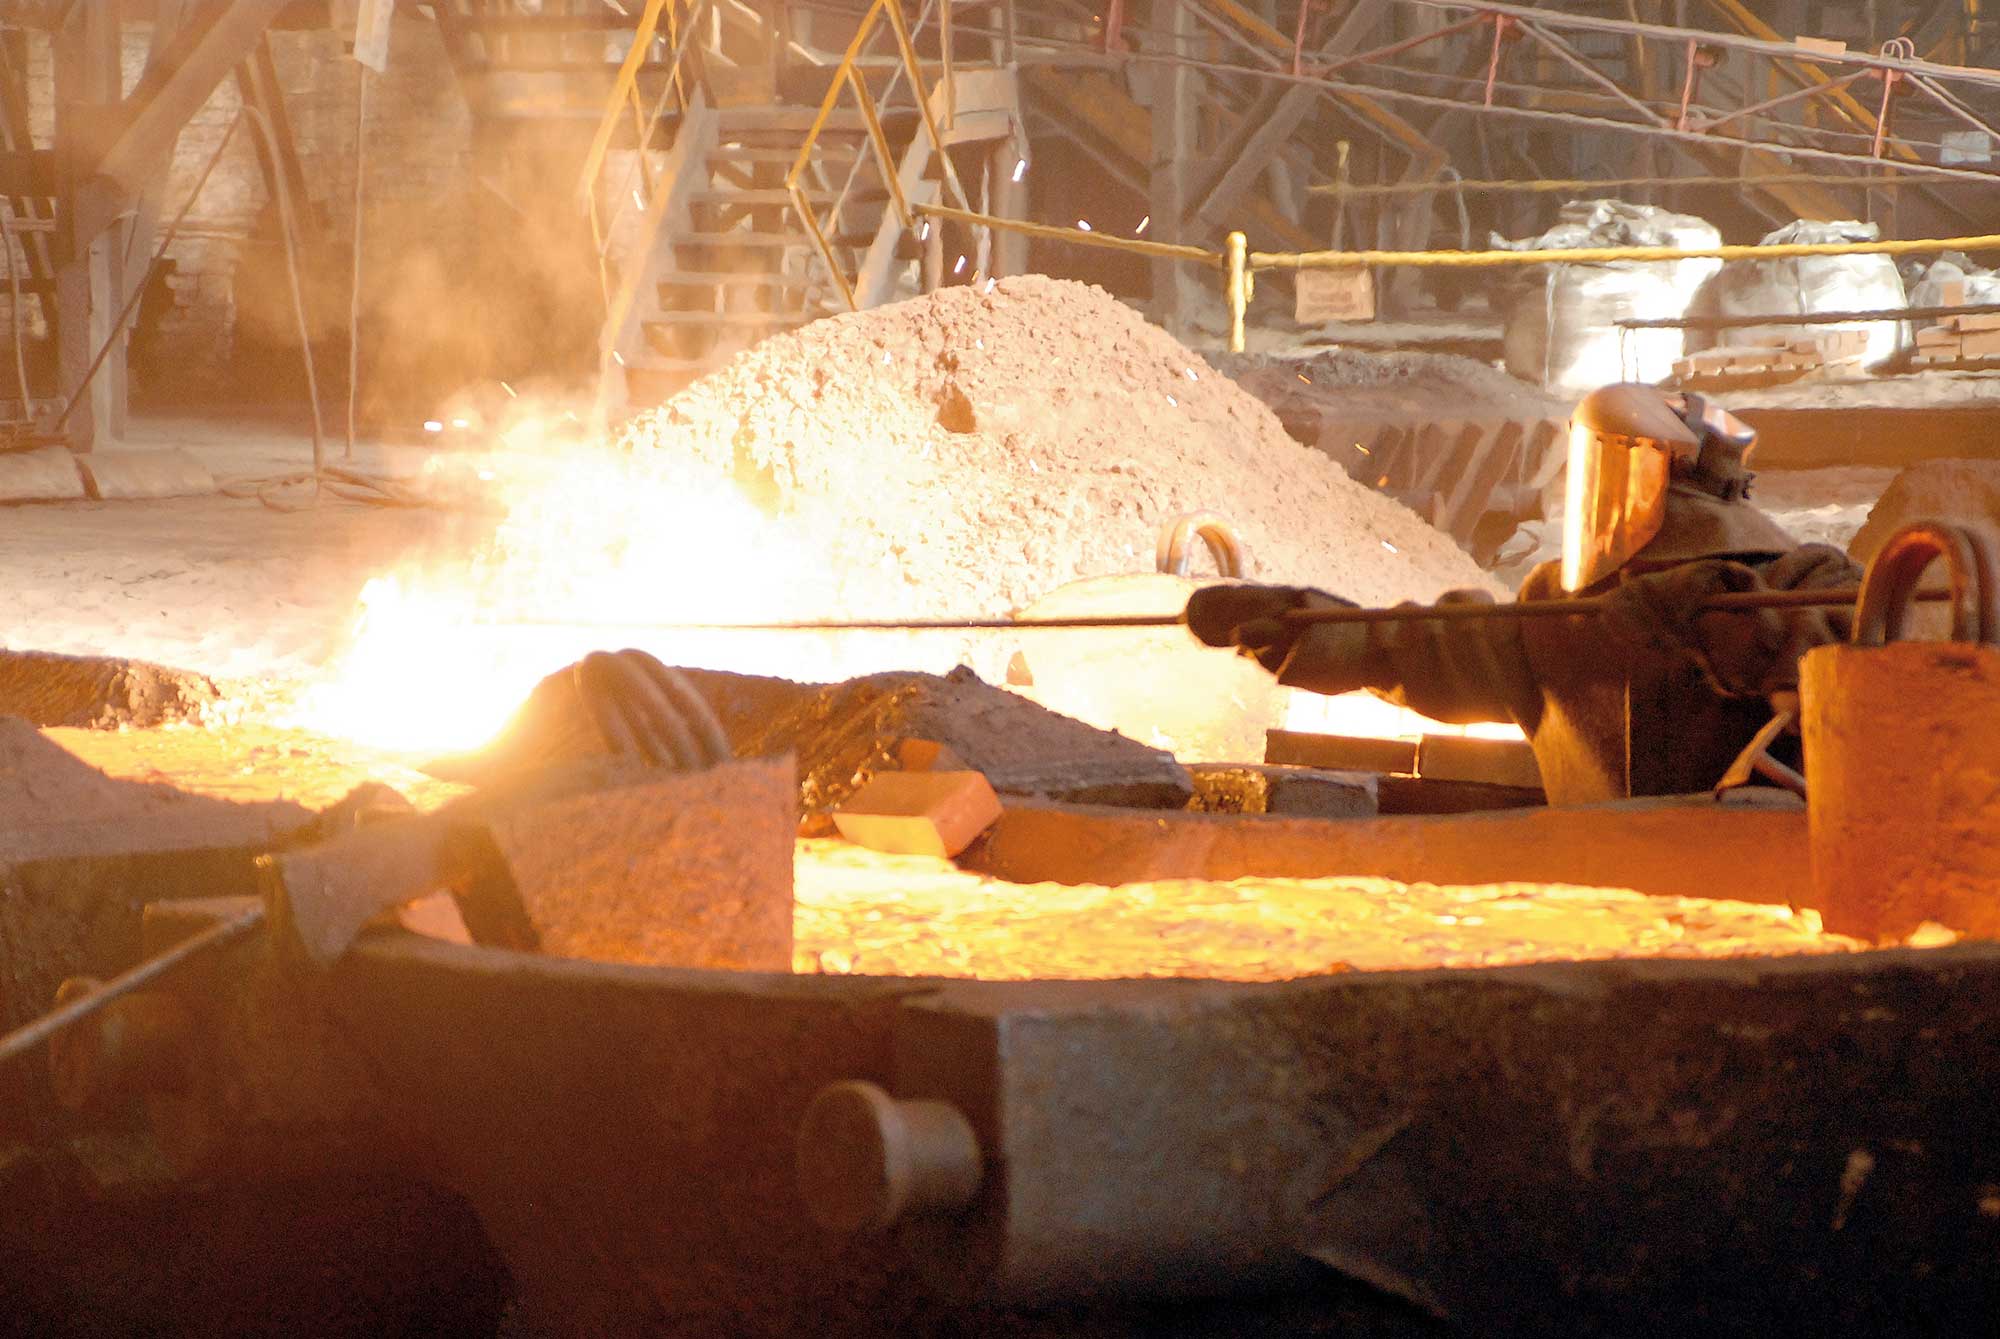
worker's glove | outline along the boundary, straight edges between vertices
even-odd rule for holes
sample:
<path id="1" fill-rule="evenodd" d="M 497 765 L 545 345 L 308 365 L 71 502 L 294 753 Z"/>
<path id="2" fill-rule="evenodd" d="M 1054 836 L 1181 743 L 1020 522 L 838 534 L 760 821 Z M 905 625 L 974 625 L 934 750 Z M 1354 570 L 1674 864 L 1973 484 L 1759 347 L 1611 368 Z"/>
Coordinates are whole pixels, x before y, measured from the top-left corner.
<path id="1" fill-rule="evenodd" d="M 1765 585 L 1754 568 L 1732 561 L 1711 558 L 1627 578 L 1609 592 L 1601 615 L 1606 631 L 1644 653 L 1698 665 L 1715 690 L 1727 696 L 1759 696 L 1796 680 L 1795 659 L 1779 665 L 1792 619 L 1783 610 L 1705 611 L 1702 606 L 1719 595 L 1761 589 Z"/>
<path id="2" fill-rule="evenodd" d="M 1277 675 L 1304 635 L 1342 630 L 1323 625 L 1309 625 L 1287 620 L 1282 616 L 1293 611 L 1316 608 L 1354 608 L 1352 603 L 1310 588 L 1242 584 L 1206 586 L 1189 597 L 1184 618 L 1193 634 L 1207 646 L 1232 647 Z M 1345 631 L 1363 632 L 1359 625 L 1350 625 Z"/>
<path id="3" fill-rule="evenodd" d="M 1308 624 L 1295 640 L 1291 653 L 1278 671 L 1279 684 L 1332 696 L 1364 689 L 1376 689 L 1437 719 L 1496 719 L 1485 705 L 1494 701 L 1511 702 L 1518 686 L 1510 669 L 1516 660 L 1498 655 L 1488 626 L 1482 623 L 1416 617 L 1359 624 Z M 1494 596 L 1484 590 L 1457 590 L 1440 595 L 1437 606 L 1492 605 Z M 1419 614 L 1431 606 L 1405 601 L 1396 608 Z"/>

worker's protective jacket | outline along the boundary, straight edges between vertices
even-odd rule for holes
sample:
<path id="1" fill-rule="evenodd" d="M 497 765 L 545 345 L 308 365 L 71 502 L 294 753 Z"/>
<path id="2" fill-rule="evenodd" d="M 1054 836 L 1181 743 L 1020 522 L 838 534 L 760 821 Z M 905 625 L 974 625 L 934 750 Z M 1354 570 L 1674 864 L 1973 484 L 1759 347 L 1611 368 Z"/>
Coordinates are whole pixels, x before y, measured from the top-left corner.
<path id="1" fill-rule="evenodd" d="M 1769 696 L 1797 689 L 1797 661 L 1806 649 L 1847 636 L 1851 613 L 1816 609 L 1698 614 L 1700 604 L 1723 591 L 1843 587 L 1857 584 L 1861 570 L 1839 550 L 1823 545 L 1798 545 L 1749 504 L 1675 485 L 1661 532 L 1624 568 L 1576 596 L 1614 595 L 1615 608 L 1600 614 L 1453 621 L 1421 620 L 1366 625 L 1361 646 L 1307 633 L 1278 673 L 1280 682 L 1314 691 L 1341 692 L 1364 686 L 1436 720 L 1454 723 L 1514 720 L 1532 743 L 1550 803 L 1569 804 L 1709 790 L 1773 713 Z M 1561 590 L 1559 563 L 1535 567 L 1518 592 L 1522 602 L 1572 598 Z"/>

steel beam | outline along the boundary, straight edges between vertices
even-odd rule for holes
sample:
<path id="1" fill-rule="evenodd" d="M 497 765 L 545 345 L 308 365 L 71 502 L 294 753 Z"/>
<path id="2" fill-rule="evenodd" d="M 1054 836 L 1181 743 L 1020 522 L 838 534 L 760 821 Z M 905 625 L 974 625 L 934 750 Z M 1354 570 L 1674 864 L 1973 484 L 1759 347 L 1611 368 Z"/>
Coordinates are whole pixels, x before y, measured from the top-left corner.
<path id="1" fill-rule="evenodd" d="M 80 219 L 79 231 L 91 234 L 108 224 L 117 206 L 106 201 L 136 197 L 156 175 L 164 173 L 181 130 L 231 72 L 248 57 L 289 0 L 225 0 L 184 26 L 142 76 L 96 161 L 94 174 L 102 183 L 97 208 Z"/>
<path id="2" fill-rule="evenodd" d="M 1154 68 L 1151 95 L 1151 129 L 1146 158 L 1149 175 L 1148 204 L 1155 239 L 1172 243 L 1186 242 L 1192 195 L 1188 172 L 1198 133 L 1196 94 L 1201 76 L 1185 64 Z M 1157 259 L 1151 262 L 1152 318 L 1165 329 L 1183 335 L 1189 321 L 1186 266 L 1175 260 Z M 1155 0 L 1153 20 L 1178 56 L 1194 46 L 1195 28 L 1192 14 L 1184 0 Z"/>
<path id="3" fill-rule="evenodd" d="M 1424 8 L 1499 14 L 1553 28 L 1633 36 L 1681 43 L 1693 35 L 1706 44 L 1751 52 L 1776 59 L 1855 66 L 1894 71 L 1903 74 L 1926 74 L 2000 88 L 2000 70 L 1942 65 L 1919 59 L 1902 59 L 1853 50 L 1836 54 L 1807 53 L 1793 43 L 1720 32 L 1710 33 L 1664 25 L 1566 13 L 1546 8 L 1498 3 L 1489 0 L 1400 0 L 1402 4 Z"/>
<path id="4" fill-rule="evenodd" d="M 1222 157 L 1222 166 L 1201 192 L 1192 216 L 1208 227 L 1220 226 L 1318 103 L 1319 85 L 1301 82 L 1283 90 L 1266 105 L 1254 105 L 1243 121 L 1243 137 Z M 1336 30 L 1314 54 L 1318 64 L 1337 64 L 1373 35 L 1386 10 L 1383 0 L 1355 0 Z"/>

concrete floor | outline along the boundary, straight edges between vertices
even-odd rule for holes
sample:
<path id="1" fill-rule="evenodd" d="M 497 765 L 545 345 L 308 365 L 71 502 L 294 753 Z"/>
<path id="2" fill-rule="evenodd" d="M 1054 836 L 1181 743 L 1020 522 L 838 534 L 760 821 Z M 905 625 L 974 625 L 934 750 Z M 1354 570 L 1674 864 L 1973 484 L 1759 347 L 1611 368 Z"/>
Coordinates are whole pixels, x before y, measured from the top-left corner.
<path id="1" fill-rule="evenodd" d="M 140 501 L 31 504 L 0 508 L 0 580 L 9 594 L 0 642 L 13 647 L 137 656 L 228 677 L 303 674 L 320 662 L 353 613 L 356 593 L 368 578 L 435 544 L 477 542 L 488 521 L 435 510 L 374 507 L 328 498 L 298 511 L 277 511 L 252 498 L 214 496 Z M 292 432 L 237 423 L 160 420 L 136 423 L 129 444 L 136 449 L 177 447 L 193 453 L 222 481 L 271 477 L 310 466 L 310 441 Z M 359 450 L 356 465 L 367 470 L 409 471 L 421 458 L 415 450 L 369 446 Z"/>

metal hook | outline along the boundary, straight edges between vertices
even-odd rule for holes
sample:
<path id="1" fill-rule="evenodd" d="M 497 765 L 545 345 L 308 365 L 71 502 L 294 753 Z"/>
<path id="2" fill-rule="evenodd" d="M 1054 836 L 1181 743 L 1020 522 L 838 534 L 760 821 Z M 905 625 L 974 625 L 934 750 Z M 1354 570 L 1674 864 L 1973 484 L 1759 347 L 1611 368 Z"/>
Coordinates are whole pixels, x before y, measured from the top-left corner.
<path id="1" fill-rule="evenodd" d="M 1901 639 L 1919 581 L 1933 560 L 1944 559 L 1949 578 L 1953 641 L 1989 644 L 2000 639 L 2000 585 L 1992 542 L 1987 536 L 1966 527 L 1937 521 L 1918 521 L 1904 526 L 1892 534 L 1868 565 L 1858 600 L 1852 640 L 1856 646 L 1880 646 Z"/>
<path id="2" fill-rule="evenodd" d="M 1156 568 L 1163 573 L 1188 576 L 1190 563 L 1189 539 L 1197 535 L 1204 541 L 1216 564 L 1220 577 L 1239 580 L 1247 574 L 1247 560 L 1244 548 L 1232 525 L 1217 512 L 1202 511 L 1182 515 L 1161 530 L 1156 552 Z"/>

